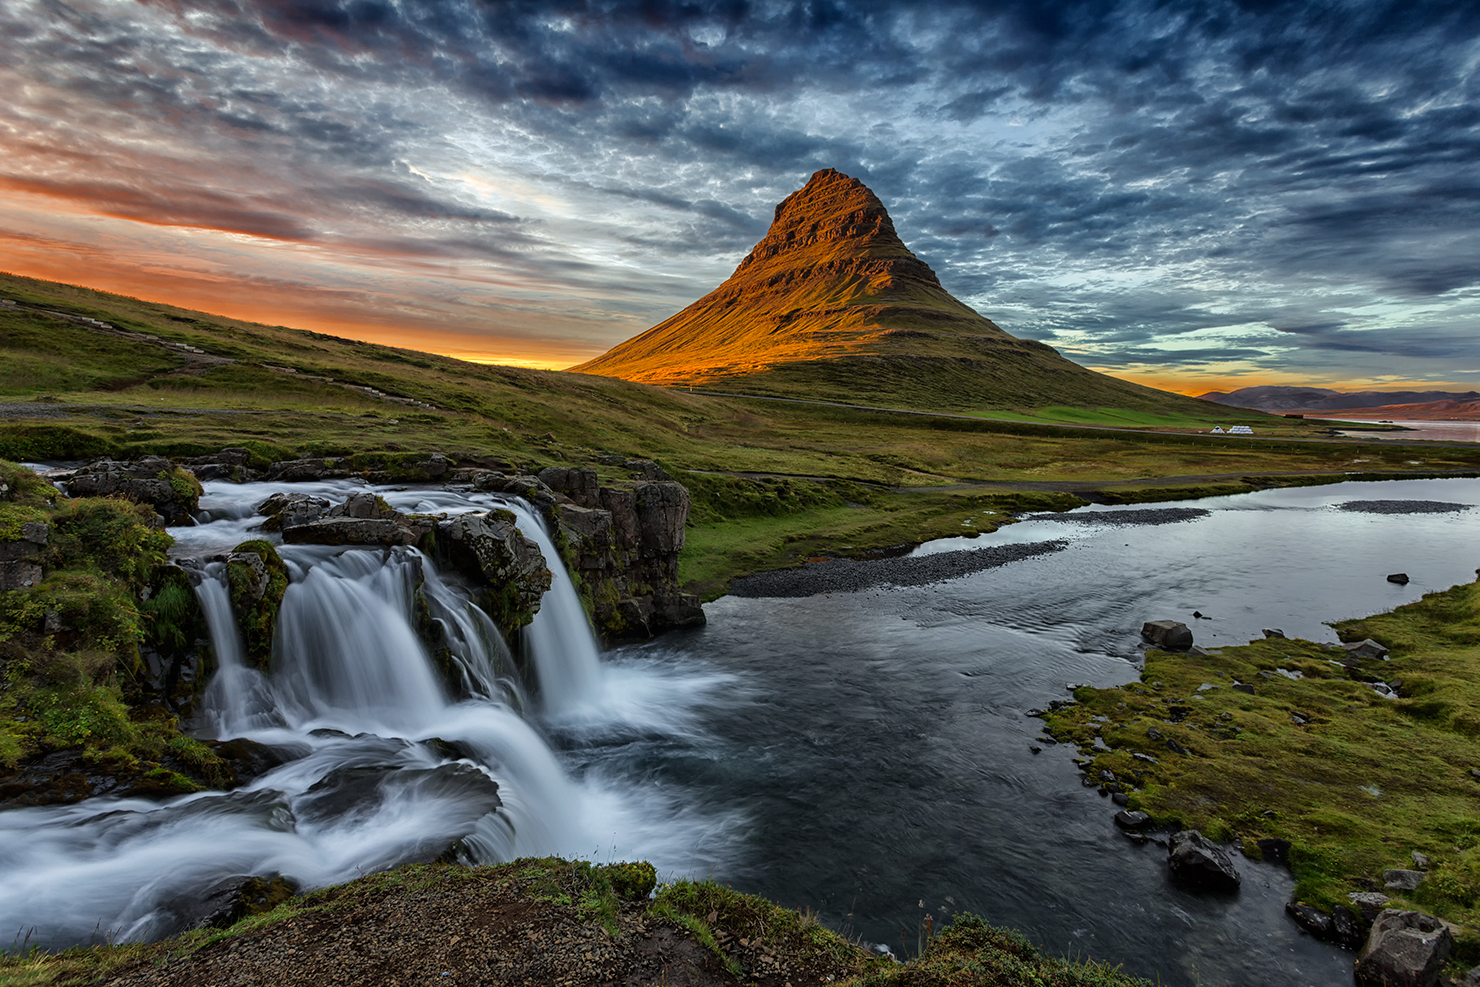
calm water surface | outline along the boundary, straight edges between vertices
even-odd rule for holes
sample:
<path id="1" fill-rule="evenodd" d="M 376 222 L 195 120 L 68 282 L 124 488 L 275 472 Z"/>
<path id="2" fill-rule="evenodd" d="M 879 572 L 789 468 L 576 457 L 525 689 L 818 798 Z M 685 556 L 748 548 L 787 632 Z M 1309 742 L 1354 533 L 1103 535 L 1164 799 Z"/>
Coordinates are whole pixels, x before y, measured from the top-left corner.
<path id="1" fill-rule="evenodd" d="M 1416 439 L 1455 442 L 1480 442 L 1480 422 L 1468 421 L 1390 420 L 1383 420 L 1382 423 L 1403 426 L 1407 431 L 1381 432 L 1338 430 L 1339 434 L 1348 437 L 1388 440 L 1412 440 Z M 1379 420 L 1366 420 L 1374 424 Z"/>
<path id="2" fill-rule="evenodd" d="M 682 745 L 636 742 L 566 751 L 577 774 L 624 775 L 681 789 L 699 803 L 743 810 L 742 848 L 718 868 L 718 877 L 792 905 L 819 908 L 831 924 L 913 952 L 920 918 L 969 910 L 1024 933 L 1054 952 L 1122 963 L 1132 972 L 1174 984 L 1349 984 L 1352 954 L 1313 942 L 1282 915 L 1293 882 L 1283 868 L 1240 860 L 1245 882 L 1236 897 L 1192 896 L 1167 884 L 1164 848 L 1135 846 L 1115 831 L 1110 802 L 1081 786 L 1067 747 L 1028 751 L 1041 731 L 1024 710 L 1067 695 L 1067 683 L 1120 684 L 1136 680 L 1143 620 L 1184 619 L 1204 645 L 1243 644 L 1269 626 L 1321 642 L 1337 640 L 1325 622 L 1383 610 L 1474 577 L 1480 558 L 1477 513 L 1357 514 L 1336 506 L 1353 500 L 1428 500 L 1480 505 L 1480 481 L 1446 480 L 1345 484 L 1187 502 L 1211 512 L 1201 519 L 1154 526 L 1115 525 L 1118 508 L 1084 508 L 1092 524 L 1049 520 L 1013 524 L 990 536 L 931 543 L 917 551 L 934 552 L 1013 541 L 1070 540 L 1064 551 L 936 585 L 790 599 L 723 599 L 708 606 L 708 627 L 616 653 L 611 660 L 714 666 L 740 678 L 701 720 L 709 739 Z M 1395 570 L 1411 574 L 1406 588 L 1384 580 Z"/>

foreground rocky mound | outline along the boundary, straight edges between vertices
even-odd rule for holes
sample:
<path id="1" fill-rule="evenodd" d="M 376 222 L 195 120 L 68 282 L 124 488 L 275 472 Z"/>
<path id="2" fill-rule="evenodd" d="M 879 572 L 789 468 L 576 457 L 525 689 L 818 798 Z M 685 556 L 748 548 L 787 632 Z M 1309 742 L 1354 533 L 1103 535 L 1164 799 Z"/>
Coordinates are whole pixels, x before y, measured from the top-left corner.
<path id="1" fill-rule="evenodd" d="M 1135 987 L 1145 983 L 1092 963 L 1070 963 L 1042 955 L 1026 940 L 965 915 L 932 939 L 920 959 L 902 965 L 860 947 L 822 925 L 817 919 L 710 882 L 678 881 L 650 896 L 656 876 L 650 864 L 596 866 L 548 858 L 519 861 L 494 867 L 414 866 L 305 895 L 222 932 L 206 930 L 157 944 L 108 947 L 0 961 L 0 980 L 10 973 L 32 985 L 103 984 L 120 986 L 273 984 L 281 987 L 418 983 L 493 985 L 765 985 L 948 985 Z"/>
<path id="2" fill-rule="evenodd" d="M 649 383 L 775 393 L 796 393 L 842 401 L 933 409 L 1066 404 L 1145 408 L 1179 406 L 1189 413 L 1206 410 L 1190 400 L 1095 373 L 1066 360 L 1045 344 L 1011 336 L 945 291 L 932 269 L 912 253 L 897 234 L 884 204 L 861 181 L 825 168 L 777 206 L 770 230 L 723 284 L 670 319 L 573 370 Z"/>

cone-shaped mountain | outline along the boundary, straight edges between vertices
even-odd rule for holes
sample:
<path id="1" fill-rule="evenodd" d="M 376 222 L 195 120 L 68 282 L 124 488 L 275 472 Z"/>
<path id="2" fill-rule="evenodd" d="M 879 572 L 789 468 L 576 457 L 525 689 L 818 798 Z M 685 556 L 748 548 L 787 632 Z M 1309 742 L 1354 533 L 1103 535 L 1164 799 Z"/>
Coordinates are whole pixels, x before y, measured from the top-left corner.
<path id="1" fill-rule="evenodd" d="M 1017 339 L 951 296 L 928 267 L 900 239 L 882 202 L 860 181 L 826 168 L 777 206 L 770 230 L 722 285 L 659 325 L 572 370 L 648 383 L 929 408 L 1034 407 L 1064 405 L 1160 409 L 1193 401 L 1089 371 L 1065 359 L 1044 343 Z"/>

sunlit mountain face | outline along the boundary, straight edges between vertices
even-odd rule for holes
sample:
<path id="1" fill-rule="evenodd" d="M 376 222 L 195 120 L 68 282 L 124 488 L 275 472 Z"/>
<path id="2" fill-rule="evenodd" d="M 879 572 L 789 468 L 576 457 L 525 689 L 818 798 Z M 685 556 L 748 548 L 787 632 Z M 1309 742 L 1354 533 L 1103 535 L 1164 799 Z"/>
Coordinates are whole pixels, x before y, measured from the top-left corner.
<path id="1" fill-rule="evenodd" d="M 1473 5 L 1374 0 L 1269 6 L 1218 0 L 1062 4 L 1023 0 L 975 3 L 527 3 L 155 2 L 14 0 L 0 10 L 0 268 L 246 318 L 484 359 L 544 366 L 579 365 L 665 319 L 722 282 L 766 232 L 773 206 L 823 168 L 854 176 L 888 205 L 896 232 L 948 293 L 1019 339 L 1044 341 L 1080 364 L 1191 393 L 1257 384 L 1468 390 L 1479 382 L 1480 121 L 1475 52 L 1480 13 Z"/>
<path id="2" fill-rule="evenodd" d="M 945 291 L 933 271 L 903 244 L 883 203 L 860 180 L 826 168 L 776 206 L 771 227 L 723 284 L 666 321 L 574 370 L 648 383 L 816 397 L 935 410 L 1022 407 L 1068 404 L 1151 409 L 1191 402 L 1081 368 L 1038 341 L 1016 339 Z"/>

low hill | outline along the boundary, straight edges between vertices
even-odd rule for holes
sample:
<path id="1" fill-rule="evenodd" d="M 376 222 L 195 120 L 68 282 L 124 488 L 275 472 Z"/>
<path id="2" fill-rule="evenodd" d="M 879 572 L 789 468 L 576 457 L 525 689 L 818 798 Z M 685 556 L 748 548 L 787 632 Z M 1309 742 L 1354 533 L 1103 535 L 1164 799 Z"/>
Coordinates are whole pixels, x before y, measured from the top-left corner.
<path id="1" fill-rule="evenodd" d="M 1313 413 L 1325 416 L 1422 420 L 1480 420 L 1480 392 L 1417 391 L 1413 390 L 1388 391 L 1372 390 L 1345 392 L 1327 388 L 1267 385 L 1199 395 L 1199 399 L 1226 406 L 1278 413 L 1292 412 Z"/>
<path id="2" fill-rule="evenodd" d="M 915 256 L 897 234 L 885 206 L 862 182 L 827 168 L 778 205 L 769 231 L 723 284 L 665 322 L 572 370 L 654 384 L 935 410 L 1034 409 L 1063 406 L 1207 415 L 1192 399 L 1127 382 L 1080 367 L 1041 342 L 1013 337 L 948 293 L 929 266 Z"/>

